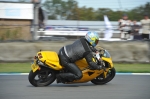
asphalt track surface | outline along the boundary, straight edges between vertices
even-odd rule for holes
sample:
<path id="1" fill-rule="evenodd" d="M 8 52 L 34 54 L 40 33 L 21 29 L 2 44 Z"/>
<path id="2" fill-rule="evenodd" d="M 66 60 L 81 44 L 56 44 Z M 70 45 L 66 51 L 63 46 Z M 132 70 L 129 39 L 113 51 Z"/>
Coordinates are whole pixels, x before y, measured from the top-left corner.
<path id="1" fill-rule="evenodd" d="M 10 75 L 12 76 L 0 76 L 0 99 L 150 99 L 150 76 L 148 75 L 117 75 L 112 81 L 107 84 L 103 85 L 95 85 L 90 82 L 86 83 L 74 84 L 56 84 L 55 81 L 52 85 L 45 87 L 34 87 L 29 83 L 26 75 L 18 75 L 14 76 Z"/>

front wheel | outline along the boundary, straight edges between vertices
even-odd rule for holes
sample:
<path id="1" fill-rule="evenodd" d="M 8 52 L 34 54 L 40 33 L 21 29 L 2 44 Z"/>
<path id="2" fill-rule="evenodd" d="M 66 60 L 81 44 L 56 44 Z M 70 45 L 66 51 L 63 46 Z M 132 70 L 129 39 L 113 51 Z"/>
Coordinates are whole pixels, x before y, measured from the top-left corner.
<path id="1" fill-rule="evenodd" d="M 36 70 L 38 71 L 34 72 L 31 70 L 28 77 L 29 82 L 34 86 L 38 87 L 47 86 L 54 82 L 56 78 L 56 74 L 55 71 L 47 68 L 41 68 L 41 70 Z"/>
<path id="2" fill-rule="evenodd" d="M 111 70 L 110 68 L 107 74 L 105 79 L 103 75 L 104 74 L 99 75 L 99 76 L 92 80 L 90 81 L 94 84 L 99 85 L 105 84 L 111 81 L 115 76 L 116 72 L 115 68 L 111 68 Z"/>

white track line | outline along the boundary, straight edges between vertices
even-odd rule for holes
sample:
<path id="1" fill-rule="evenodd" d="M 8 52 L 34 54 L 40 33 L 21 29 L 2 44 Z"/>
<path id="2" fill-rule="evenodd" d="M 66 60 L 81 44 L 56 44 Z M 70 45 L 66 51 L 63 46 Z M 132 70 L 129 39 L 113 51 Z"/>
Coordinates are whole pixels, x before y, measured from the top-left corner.
<path id="1" fill-rule="evenodd" d="M 116 75 L 150 75 L 150 73 L 116 73 Z M 29 75 L 29 73 L 0 73 L 0 76 L 4 75 L 8 76 L 6 75 L 11 75 L 9 76 L 14 75 Z"/>

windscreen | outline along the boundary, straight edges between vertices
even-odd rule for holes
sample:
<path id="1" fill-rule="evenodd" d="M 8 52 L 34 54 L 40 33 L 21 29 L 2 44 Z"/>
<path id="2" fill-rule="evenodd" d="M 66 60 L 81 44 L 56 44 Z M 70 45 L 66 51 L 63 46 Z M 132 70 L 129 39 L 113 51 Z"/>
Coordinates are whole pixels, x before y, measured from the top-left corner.
<path id="1" fill-rule="evenodd" d="M 106 50 L 104 50 L 104 52 L 103 57 L 110 58 L 111 57 L 108 51 Z"/>

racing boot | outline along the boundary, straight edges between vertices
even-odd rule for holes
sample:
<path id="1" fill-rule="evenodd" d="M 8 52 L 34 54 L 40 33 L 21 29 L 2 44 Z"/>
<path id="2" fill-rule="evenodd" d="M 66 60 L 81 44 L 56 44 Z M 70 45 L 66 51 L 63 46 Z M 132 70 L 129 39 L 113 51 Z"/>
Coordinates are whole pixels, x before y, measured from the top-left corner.
<path id="1" fill-rule="evenodd" d="M 75 75 L 71 73 L 61 73 L 56 76 L 57 79 L 57 83 L 61 83 L 72 82 L 74 79 L 75 81 Z"/>

